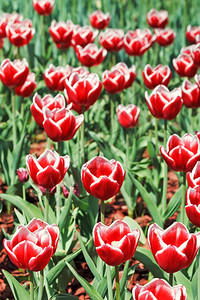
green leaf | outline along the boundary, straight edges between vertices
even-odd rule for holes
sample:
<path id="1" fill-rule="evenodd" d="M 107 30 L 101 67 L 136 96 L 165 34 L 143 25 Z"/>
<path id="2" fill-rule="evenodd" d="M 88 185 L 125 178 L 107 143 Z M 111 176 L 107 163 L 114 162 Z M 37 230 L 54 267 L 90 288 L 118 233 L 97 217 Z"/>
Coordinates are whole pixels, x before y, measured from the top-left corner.
<path id="1" fill-rule="evenodd" d="M 68 197 L 65 202 L 65 205 L 60 216 L 58 226 L 60 229 L 61 230 L 62 230 L 66 223 L 66 221 L 69 215 L 71 206 L 71 200 L 73 192 L 73 189 L 71 189 Z"/>
<path id="2" fill-rule="evenodd" d="M 165 220 L 166 220 L 171 216 L 177 211 L 181 204 L 182 195 L 183 185 L 181 185 L 181 186 L 178 190 L 172 197 L 170 200 L 166 210 L 163 217 L 164 219 Z"/>
<path id="3" fill-rule="evenodd" d="M 69 294 L 58 294 L 54 296 L 52 296 L 54 297 L 50 299 L 54 300 L 71 300 L 80 299 L 76 297 Z"/>
<path id="4" fill-rule="evenodd" d="M 136 229 L 137 228 L 139 229 L 141 233 L 140 240 L 141 243 L 144 244 L 146 243 L 146 239 L 143 231 L 139 224 L 133 219 L 127 216 L 125 216 L 123 220 L 124 221 L 129 225 L 132 230 Z"/>
<path id="5" fill-rule="evenodd" d="M 10 273 L 5 270 L 2 270 L 2 271 L 6 278 L 8 282 L 14 296 L 15 300 L 29 299 L 30 297 L 30 296 L 26 289 L 13 277 Z"/>
<path id="6" fill-rule="evenodd" d="M 193 299 L 192 284 L 185 276 L 181 271 L 174 273 L 175 278 L 177 282 L 177 284 L 181 284 L 185 286 L 186 287 L 187 299 Z"/>

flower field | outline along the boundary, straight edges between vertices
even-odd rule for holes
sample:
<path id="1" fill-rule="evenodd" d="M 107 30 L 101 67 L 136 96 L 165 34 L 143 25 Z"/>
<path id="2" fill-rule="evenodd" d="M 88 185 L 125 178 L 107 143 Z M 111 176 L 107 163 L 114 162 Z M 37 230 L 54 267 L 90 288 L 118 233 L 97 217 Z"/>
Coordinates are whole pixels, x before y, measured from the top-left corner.
<path id="1" fill-rule="evenodd" d="M 198 1 L 110 0 L 95 1 L 67 0 L 1 0 L 0 5 L 0 208 L 1 215 L 0 299 L 61 300 L 85 299 L 104 300 L 165 300 L 200 300 L 200 294 L 200 128 L 200 29 Z"/>

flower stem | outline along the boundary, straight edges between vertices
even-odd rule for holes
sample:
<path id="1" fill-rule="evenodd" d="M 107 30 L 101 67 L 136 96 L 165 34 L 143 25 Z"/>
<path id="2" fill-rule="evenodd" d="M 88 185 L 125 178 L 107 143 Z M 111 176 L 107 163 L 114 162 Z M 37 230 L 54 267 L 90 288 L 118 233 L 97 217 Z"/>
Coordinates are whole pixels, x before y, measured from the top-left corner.
<path id="1" fill-rule="evenodd" d="M 22 190 L 23 200 L 26 201 L 26 192 L 25 185 L 23 182 L 22 186 Z"/>
<path id="2" fill-rule="evenodd" d="M 84 138 L 84 121 L 82 125 L 81 126 L 81 130 L 80 128 L 81 132 L 81 136 L 80 141 L 81 139 L 81 143 L 80 147 L 81 145 L 80 150 L 81 161 L 82 165 L 85 161 L 85 157 L 84 146 L 84 141 L 85 143 Z"/>
<path id="3" fill-rule="evenodd" d="M 200 299 L 200 254 L 199 252 L 197 256 L 198 262 L 198 297 L 196 298 Z"/>
<path id="4" fill-rule="evenodd" d="M 129 133 L 130 132 L 126 131 L 126 166 L 128 169 L 129 161 Z"/>
<path id="5" fill-rule="evenodd" d="M 49 198 L 50 194 L 49 193 L 49 189 L 46 189 L 45 204 L 44 217 L 44 221 L 47 222 L 48 222 L 48 218 L 49 208 Z"/>
<path id="6" fill-rule="evenodd" d="M 104 201 L 101 200 L 101 207 L 100 205 L 101 213 L 101 221 L 104 225 L 105 221 L 105 205 Z"/>
<path id="7" fill-rule="evenodd" d="M 167 196 L 167 190 L 168 174 L 168 167 L 166 163 L 164 161 L 164 176 L 163 189 L 162 206 L 162 211 L 164 216 L 164 214 L 166 209 L 167 199 L 166 200 Z M 167 120 L 164 120 L 164 147 L 166 147 L 167 139 Z"/>
<path id="8" fill-rule="evenodd" d="M 155 145 L 156 155 L 158 152 L 158 121 L 159 121 L 156 117 L 155 120 L 155 140 L 156 140 Z"/>
<path id="9" fill-rule="evenodd" d="M 16 113 L 15 98 L 15 94 L 13 90 L 12 93 L 12 111 L 13 127 L 13 150 L 15 150 L 17 142 L 16 131 Z"/>
<path id="10" fill-rule="evenodd" d="M 45 30 L 45 16 L 41 16 L 42 24 L 41 23 L 42 33 L 42 57 L 45 57 L 46 49 L 46 45 Z"/>
<path id="11" fill-rule="evenodd" d="M 106 264 L 107 281 L 108 289 L 108 298 L 109 300 L 113 300 L 113 294 L 112 283 L 111 272 L 111 268 L 110 266 Z"/>
<path id="12" fill-rule="evenodd" d="M 169 283 L 172 287 L 173 285 L 173 273 L 170 273 L 169 276 Z"/>
<path id="13" fill-rule="evenodd" d="M 115 108 L 114 101 L 114 93 L 110 98 L 110 118 L 111 124 L 110 122 L 111 126 L 111 131 L 110 129 L 111 137 L 111 141 L 113 140 L 114 136 L 114 106 Z"/>
<path id="14" fill-rule="evenodd" d="M 44 272 L 42 269 L 40 272 L 40 280 L 39 287 L 38 300 L 42 300 L 43 291 L 44 285 Z"/>
<path id="15" fill-rule="evenodd" d="M 186 182 L 186 172 L 183 172 L 183 187 L 182 196 L 181 211 L 180 221 L 184 224 L 185 224 L 185 217 L 184 219 L 185 211 L 185 198 Z"/>
<path id="16" fill-rule="evenodd" d="M 30 279 L 30 300 L 34 300 L 34 296 L 33 281 L 33 271 L 29 271 Z"/>
<path id="17" fill-rule="evenodd" d="M 116 300 L 120 300 L 120 295 L 119 280 L 119 266 L 115 266 L 115 273 L 116 287 Z"/>

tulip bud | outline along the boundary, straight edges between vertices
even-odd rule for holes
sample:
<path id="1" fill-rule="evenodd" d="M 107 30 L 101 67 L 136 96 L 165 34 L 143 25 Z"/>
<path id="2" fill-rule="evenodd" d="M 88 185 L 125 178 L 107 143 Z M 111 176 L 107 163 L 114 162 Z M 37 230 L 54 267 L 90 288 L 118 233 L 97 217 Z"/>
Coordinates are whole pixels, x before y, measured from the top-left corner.
<path id="1" fill-rule="evenodd" d="M 18 170 L 17 168 L 17 173 L 19 181 L 22 183 L 24 183 L 28 181 L 29 179 L 29 175 L 26 169 L 24 168 L 19 168 Z"/>

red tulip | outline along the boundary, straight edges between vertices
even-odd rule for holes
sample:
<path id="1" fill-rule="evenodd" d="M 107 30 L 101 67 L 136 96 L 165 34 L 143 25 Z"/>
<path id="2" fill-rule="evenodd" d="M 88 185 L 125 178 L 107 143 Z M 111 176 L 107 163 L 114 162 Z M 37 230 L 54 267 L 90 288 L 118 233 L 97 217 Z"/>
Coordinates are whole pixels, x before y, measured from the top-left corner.
<path id="1" fill-rule="evenodd" d="M 123 30 L 119 29 L 115 29 L 109 28 L 100 34 L 99 38 L 99 42 L 102 46 L 104 48 L 108 51 L 112 51 L 115 52 L 120 51 L 123 47 L 123 40 L 124 34 Z"/>
<path id="2" fill-rule="evenodd" d="M 184 53 L 183 53 L 178 56 L 178 57 L 173 59 L 173 65 L 175 70 L 179 76 L 184 77 L 195 77 L 193 76 L 197 73 L 198 67 L 195 63 L 192 56 L 188 54 Z"/>
<path id="3" fill-rule="evenodd" d="M 169 28 L 163 29 L 158 28 L 160 29 L 155 29 L 156 40 L 159 45 L 162 46 L 168 46 L 172 44 L 173 43 L 176 36 L 176 33 L 172 30 L 174 29 Z"/>
<path id="4" fill-rule="evenodd" d="M 30 176 L 34 183 L 43 187 L 47 189 L 50 189 L 54 187 L 62 181 L 69 167 L 70 159 L 68 155 L 67 155 L 63 157 L 59 156 L 57 152 L 47 149 L 42 153 L 38 159 L 37 159 L 32 155 L 28 155 L 26 159 L 26 165 Z"/>
<path id="5" fill-rule="evenodd" d="M 155 28 L 164 28 L 168 23 L 168 12 L 166 10 L 162 10 L 158 11 L 156 9 L 152 9 L 146 14 L 147 21 L 150 27 Z"/>
<path id="6" fill-rule="evenodd" d="M 13 264 L 20 268 L 27 269 L 33 271 L 39 271 L 43 270 L 56 250 L 59 238 L 59 229 L 56 224 L 50 225 L 38 219 L 33 218 L 27 226 L 20 225 L 10 241 L 5 239 L 4 238 L 3 243 L 6 251 L 9 257 Z"/>
<path id="7" fill-rule="evenodd" d="M 55 98 L 48 94 L 46 95 L 42 98 L 36 93 L 33 98 L 33 102 L 30 107 L 32 115 L 34 118 L 37 124 L 41 127 L 43 127 L 44 115 L 44 108 L 49 108 L 47 109 L 52 110 L 56 108 L 64 108 L 65 106 L 65 101 L 64 97 L 60 94 L 58 94 Z"/>
<path id="8" fill-rule="evenodd" d="M 86 26 L 82 27 L 78 25 L 77 24 L 74 28 L 74 30 L 72 40 L 72 44 L 75 48 L 78 44 L 79 45 L 83 47 L 84 47 L 90 43 L 93 43 L 98 34 L 98 30 L 93 31 L 91 27 L 90 26 Z"/>
<path id="9" fill-rule="evenodd" d="M 118 120 L 121 126 L 122 126 L 125 128 L 132 128 L 136 126 L 138 122 L 140 113 L 140 108 L 134 105 L 135 104 L 130 104 L 127 106 L 125 106 L 121 104 L 117 106 L 117 114 Z"/>
<path id="10" fill-rule="evenodd" d="M 22 59 L 22 61 L 21 61 L 17 59 L 13 61 L 13 62 L 8 59 L 4 59 L 1 64 L 0 69 L 0 79 L 4 85 L 8 86 L 12 88 L 23 85 L 28 75 L 29 71 L 28 63 L 27 63 L 26 59 Z"/>
<path id="11" fill-rule="evenodd" d="M 200 68 L 200 43 L 199 43 L 193 46 L 193 59 L 196 65 L 197 64 Z"/>
<path id="12" fill-rule="evenodd" d="M 47 107 L 44 111 L 44 118 L 43 127 L 48 137 L 55 142 L 71 140 L 83 122 L 84 120 L 84 116 L 80 115 L 76 117 L 73 114 L 69 109 L 65 108 L 60 108 L 62 109 L 56 108 L 51 111 Z"/>
<path id="13" fill-rule="evenodd" d="M 172 73 L 170 69 L 167 65 L 163 66 L 160 64 L 158 65 L 154 68 L 152 68 L 150 64 L 147 64 L 144 69 L 142 74 L 144 82 L 147 88 L 152 89 L 154 89 L 156 86 L 161 85 L 168 86 L 169 83 L 172 75 Z"/>
<path id="14" fill-rule="evenodd" d="M 139 229 L 131 230 L 127 223 L 121 220 L 116 220 L 109 226 L 104 225 L 100 222 L 95 225 L 93 229 L 93 237 L 96 250 L 101 259 L 107 264 L 111 266 L 116 266 L 132 258 L 136 250 L 140 237 L 140 233 Z"/>
<path id="15" fill-rule="evenodd" d="M 109 25 L 111 17 L 110 18 L 110 13 L 108 13 L 104 14 L 101 10 L 97 10 L 95 11 L 91 14 L 89 15 L 89 19 L 90 23 L 92 26 L 93 27 L 97 29 L 104 29 Z"/>
<path id="16" fill-rule="evenodd" d="M 81 76 L 89 75 L 91 73 L 87 70 L 89 69 L 84 68 L 86 67 L 80 66 L 76 68 L 73 68 L 72 73 L 77 73 Z"/>
<path id="17" fill-rule="evenodd" d="M 193 169 L 191 169 L 193 170 L 187 173 L 187 178 L 188 186 L 192 188 L 194 188 L 196 186 L 200 186 L 200 162 L 197 162 Z"/>
<path id="18" fill-rule="evenodd" d="M 27 98 L 25 97 L 30 97 L 35 89 L 37 85 L 36 81 L 35 80 L 35 74 L 33 73 L 29 73 L 23 85 L 19 86 L 18 85 L 15 89 L 15 94 L 22 97 Z"/>
<path id="19" fill-rule="evenodd" d="M 111 68 L 111 70 L 115 68 L 117 70 L 121 70 L 125 77 L 124 89 L 126 89 L 132 86 L 133 82 L 135 81 L 136 75 L 136 69 L 135 65 L 132 65 L 129 69 L 128 67 L 125 63 L 121 62 L 117 64 Z"/>
<path id="20" fill-rule="evenodd" d="M 98 65 L 103 61 L 107 54 L 107 50 L 102 48 L 98 48 L 96 44 L 88 44 L 88 45 L 84 47 L 84 48 L 79 45 L 76 46 L 76 54 L 78 59 L 81 63 L 82 64 L 88 67 L 90 67 Z"/>
<path id="21" fill-rule="evenodd" d="M 29 179 L 29 175 L 26 169 L 24 168 L 19 168 L 18 170 L 17 168 L 17 173 L 19 181 L 22 183 L 24 183 L 28 181 Z"/>
<path id="22" fill-rule="evenodd" d="M 168 283 L 168 282 L 163 279 L 154 278 L 154 279 L 149 282 L 143 286 L 136 284 L 133 288 L 132 292 L 133 296 L 133 300 L 186 300 L 187 295 L 186 294 L 186 289 L 182 284 L 171 287 Z"/>
<path id="23" fill-rule="evenodd" d="M 125 85 L 125 75 L 123 71 L 119 68 L 116 68 L 115 66 L 113 67 L 112 67 L 110 71 L 106 70 L 103 72 L 102 77 L 102 81 L 105 89 L 108 93 L 113 94 L 121 92 L 124 89 Z"/>
<path id="24" fill-rule="evenodd" d="M 69 19 L 67 22 L 61 21 L 57 23 L 56 20 L 53 20 L 50 27 L 49 28 L 49 32 L 55 44 L 58 49 L 66 49 L 70 47 L 71 45 L 74 27 L 74 24 Z"/>
<path id="25" fill-rule="evenodd" d="M 169 168 L 170 168 L 175 171 L 191 172 L 191 171 L 197 162 L 198 161 L 200 161 L 200 142 L 197 137 L 198 136 L 193 136 L 190 134 L 185 134 L 181 139 L 178 135 L 174 134 L 174 135 L 170 136 L 167 143 L 167 147 L 166 151 L 162 145 L 160 148 L 160 150 L 163 157 Z"/>
<path id="26" fill-rule="evenodd" d="M 192 27 L 191 25 L 188 25 L 186 31 L 186 37 L 189 42 L 193 44 L 198 43 L 200 40 L 200 26 L 196 26 Z"/>
<path id="27" fill-rule="evenodd" d="M 200 185 L 198 185 L 191 188 L 190 186 L 187 190 L 186 195 L 186 204 L 185 208 L 188 218 L 196 227 L 200 227 Z"/>
<path id="28" fill-rule="evenodd" d="M 125 171 L 119 161 L 113 160 L 108 161 L 105 157 L 98 156 L 93 158 L 82 166 L 81 175 L 83 184 L 87 192 L 103 201 L 108 199 L 112 197 L 118 193 L 121 187 L 125 177 Z"/>
<path id="29" fill-rule="evenodd" d="M 23 20 L 23 16 L 19 15 L 19 14 L 15 12 L 11 14 L 8 13 L 4 13 L 0 18 L 0 38 L 5 38 L 7 36 L 6 32 L 6 28 L 8 24 L 11 24 L 16 22 L 17 23 L 22 21 Z"/>
<path id="30" fill-rule="evenodd" d="M 148 239 L 151 250 L 154 257 L 159 266 L 167 273 L 173 273 L 185 268 L 186 268 L 191 264 L 195 257 L 199 248 L 199 234 L 190 234 L 188 230 L 184 224 L 178 222 L 174 222 L 171 226 L 164 230 L 154 223 L 155 224 L 150 225 L 148 232 Z"/>
<path id="31" fill-rule="evenodd" d="M 31 40 L 33 37 L 35 33 L 35 29 L 33 27 L 32 29 L 32 24 L 31 20 L 27 19 L 25 20 L 20 22 L 8 24 L 6 28 L 6 33 L 8 38 L 10 42 L 11 43 L 17 47 L 21 47 L 28 44 Z"/>
<path id="32" fill-rule="evenodd" d="M 45 82 L 47 86 L 50 90 L 57 91 L 63 91 L 64 89 L 64 82 L 66 78 L 69 78 L 73 71 L 73 67 L 67 65 L 64 67 L 60 66 L 56 67 L 52 64 L 50 64 L 50 66 L 46 69 L 44 74 L 43 75 Z"/>
<path id="33" fill-rule="evenodd" d="M 96 102 L 100 95 L 102 88 L 102 84 L 97 74 L 89 73 L 91 74 L 83 76 L 77 73 L 72 73 L 72 74 L 69 79 L 70 80 L 65 79 L 65 86 L 66 90 L 65 95 L 68 103 L 71 102 L 82 107 L 82 112 L 83 112 L 92 105 Z"/>
<path id="34" fill-rule="evenodd" d="M 182 85 L 182 97 L 184 105 L 189 108 L 195 108 L 200 107 L 200 90 L 199 86 L 195 83 L 194 84 L 187 80 L 184 80 L 183 84 Z"/>
<path id="35" fill-rule="evenodd" d="M 150 96 L 149 97 L 148 92 L 145 92 L 145 98 L 149 109 L 151 114 L 156 118 L 160 119 L 171 120 L 175 118 L 177 116 L 181 109 L 183 101 L 182 102 L 181 95 L 181 89 L 177 88 L 171 91 L 167 90 L 169 89 L 163 85 L 158 85 L 152 92 Z"/>
<path id="36" fill-rule="evenodd" d="M 55 4 L 54 0 L 32 0 L 34 10 L 39 14 L 42 15 L 47 16 L 51 14 L 54 7 L 54 2 Z"/>
<path id="37" fill-rule="evenodd" d="M 124 38 L 124 48 L 127 54 L 135 56 L 142 56 L 151 46 L 154 42 L 155 40 L 155 36 L 152 36 L 151 32 L 149 29 L 145 29 L 141 30 L 142 29 L 136 29 L 135 31 L 131 31 L 131 30 L 127 32 Z"/>

